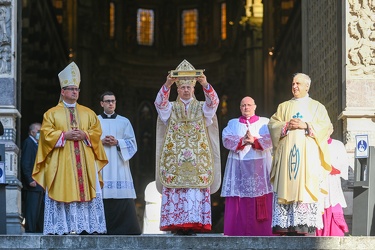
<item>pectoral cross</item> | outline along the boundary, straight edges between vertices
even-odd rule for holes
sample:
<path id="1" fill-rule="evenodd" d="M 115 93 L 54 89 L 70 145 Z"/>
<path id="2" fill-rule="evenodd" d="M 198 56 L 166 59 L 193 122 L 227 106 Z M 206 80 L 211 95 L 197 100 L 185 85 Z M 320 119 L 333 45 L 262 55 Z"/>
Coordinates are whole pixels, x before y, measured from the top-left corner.
<path id="1" fill-rule="evenodd" d="M 299 113 L 301 112 L 297 112 L 295 115 L 294 114 L 292 118 L 298 118 L 302 119 L 304 117 Z"/>
<path id="2" fill-rule="evenodd" d="M 69 112 L 70 110 L 71 127 L 74 131 L 76 128 L 77 130 L 78 126 L 75 116 L 74 112 L 74 108 L 68 108 Z"/>

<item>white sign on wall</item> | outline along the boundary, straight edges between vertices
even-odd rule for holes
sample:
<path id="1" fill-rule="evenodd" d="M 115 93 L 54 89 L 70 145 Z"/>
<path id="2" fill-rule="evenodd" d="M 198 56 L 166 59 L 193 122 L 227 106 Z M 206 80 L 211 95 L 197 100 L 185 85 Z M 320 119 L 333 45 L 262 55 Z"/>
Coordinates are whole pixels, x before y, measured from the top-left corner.
<path id="1" fill-rule="evenodd" d="M 356 143 L 355 158 L 368 158 L 369 152 L 369 146 L 368 139 L 368 135 L 356 135 Z"/>

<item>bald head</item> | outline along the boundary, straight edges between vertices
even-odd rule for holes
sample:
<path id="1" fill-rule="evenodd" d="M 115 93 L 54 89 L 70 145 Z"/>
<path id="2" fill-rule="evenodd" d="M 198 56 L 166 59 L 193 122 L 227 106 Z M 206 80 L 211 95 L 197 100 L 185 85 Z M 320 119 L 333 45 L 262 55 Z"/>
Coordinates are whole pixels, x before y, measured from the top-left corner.
<path id="1" fill-rule="evenodd" d="M 251 102 L 252 104 L 256 104 L 255 103 L 254 99 L 248 96 L 247 96 L 242 99 L 240 104 L 242 105 L 245 101 L 247 103 Z"/>
<path id="2" fill-rule="evenodd" d="M 248 96 L 246 96 L 241 100 L 240 107 L 241 112 L 244 117 L 248 118 L 254 115 L 255 115 L 255 113 L 256 105 L 254 99 Z"/>

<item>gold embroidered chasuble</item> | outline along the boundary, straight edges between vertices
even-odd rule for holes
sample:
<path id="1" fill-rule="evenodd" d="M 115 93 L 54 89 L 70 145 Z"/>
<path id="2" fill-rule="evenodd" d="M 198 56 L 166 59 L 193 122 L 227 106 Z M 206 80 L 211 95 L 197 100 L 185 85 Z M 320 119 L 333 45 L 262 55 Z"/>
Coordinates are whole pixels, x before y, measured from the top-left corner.
<path id="1" fill-rule="evenodd" d="M 278 204 L 287 204 L 295 202 L 313 203 L 318 201 L 322 193 L 326 193 L 325 186 L 325 177 L 331 170 L 327 139 L 328 137 L 328 131 L 331 125 L 330 119 L 324 106 L 317 101 L 308 97 L 301 101 L 293 99 L 280 104 L 276 113 L 272 116 L 268 125 L 270 131 L 273 144 L 274 152 L 271 174 L 271 182 L 278 197 Z M 292 117 L 301 119 L 308 124 L 310 130 L 308 135 L 304 130 L 290 130 L 286 132 L 286 124 Z"/>
<path id="2" fill-rule="evenodd" d="M 59 147 L 54 147 L 58 144 L 63 132 L 71 130 L 71 114 L 61 101 L 58 105 L 50 109 L 44 114 L 37 154 L 33 172 L 33 179 L 45 189 L 47 189 L 49 197 L 54 200 L 60 202 L 75 202 L 90 201 L 96 197 L 96 179 L 98 176 L 101 186 L 102 182 L 100 171 L 108 162 L 100 137 L 102 132 L 99 120 L 97 116 L 91 109 L 77 104 L 74 111 L 76 121 L 79 129 L 85 132 L 87 140 L 77 141 L 75 146 L 74 141 L 68 140 Z"/>
<path id="3" fill-rule="evenodd" d="M 189 109 L 185 111 L 185 106 L 183 102 L 179 101 L 173 102 L 173 109 L 166 132 L 163 146 L 160 158 L 160 165 L 159 170 L 160 180 L 163 185 L 170 188 L 208 188 L 212 183 L 214 178 L 213 173 L 213 155 L 206 128 L 205 121 L 202 110 L 203 103 L 199 102 L 194 98 L 189 105 Z"/>

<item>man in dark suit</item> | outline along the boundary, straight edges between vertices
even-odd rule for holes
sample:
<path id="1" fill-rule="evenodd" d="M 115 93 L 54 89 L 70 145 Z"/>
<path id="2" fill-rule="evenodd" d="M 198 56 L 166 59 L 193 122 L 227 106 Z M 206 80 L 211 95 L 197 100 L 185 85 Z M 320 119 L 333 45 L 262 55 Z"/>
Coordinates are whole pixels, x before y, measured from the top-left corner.
<path id="1" fill-rule="evenodd" d="M 32 123 L 29 127 L 29 136 L 24 141 L 22 146 L 21 163 L 22 177 L 23 187 L 25 196 L 25 207 L 24 211 L 25 223 L 25 231 L 31 233 L 38 233 L 43 232 L 43 227 L 44 219 L 43 221 L 44 211 L 44 192 L 43 188 L 36 183 L 32 178 L 32 173 L 38 147 L 39 133 L 41 127 L 41 123 Z"/>

